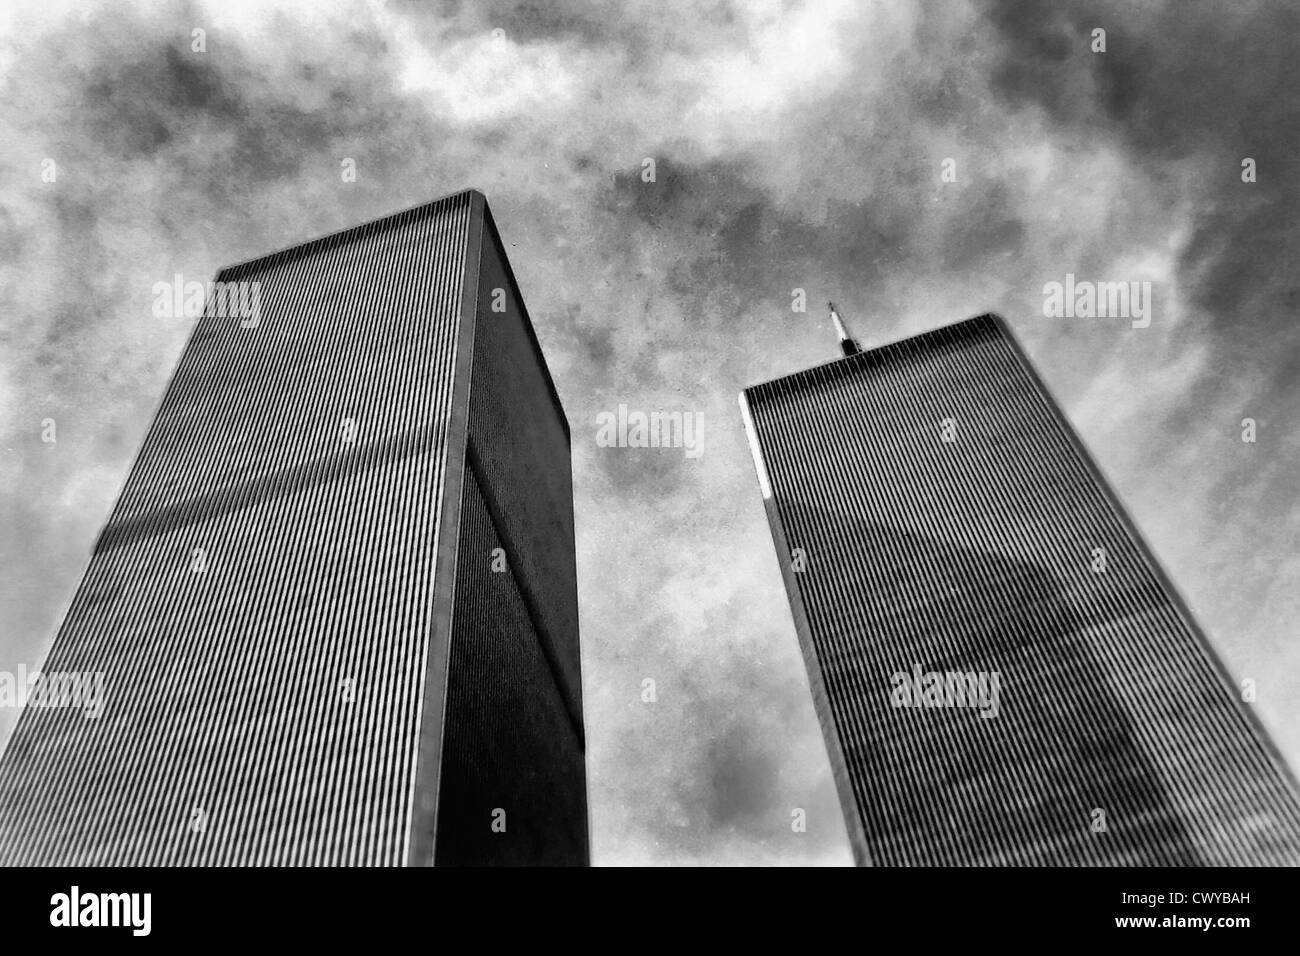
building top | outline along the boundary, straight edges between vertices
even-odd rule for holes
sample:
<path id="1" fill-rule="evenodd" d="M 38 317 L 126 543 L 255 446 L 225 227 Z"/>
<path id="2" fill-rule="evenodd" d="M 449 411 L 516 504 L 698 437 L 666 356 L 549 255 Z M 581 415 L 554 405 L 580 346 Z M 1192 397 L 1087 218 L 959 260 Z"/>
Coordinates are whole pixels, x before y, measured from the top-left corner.
<path id="1" fill-rule="evenodd" d="M 837 311 L 833 302 L 828 302 L 830 316 L 837 332 L 842 353 L 847 357 L 862 351 L 855 340 L 850 336 L 844 323 Z"/>
<path id="2" fill-rule="evenodd" d="M 481 215 L 485 228 L 484 233 L 496 246 L 515 300 L 519 303 L 528 337 L 555 407 L 567 440 L 571 439 L 571 428 L 561 400 L 546 362 L 525 302 L 485 194 L 476 188 L 467 188 L 351 227 L 288 246 L 273 252 L 257 256 L 219 269 L 216 278 L 218 282 L 236 282 L 260 270 L 277 266 L 373 235 L 378 232 L 430 216 L 461 203 L 470 203 L 472 217 Z M 475 253 L 470 268 L 477 268 Z"/>
<path id="3" fill-rule="evenodd" d="M 354 241 L 365 235 L 395 227 L 414 218 L 422 218 L 446 207 L 456 201 L 479 199 L 486 209 L 486 197 L 480 190 L 468 188 L 443 195 L 437 198 L 340 230 L 320 235 L 218 269 L 218 280 L 233 281 L 250 271 L 295 260 L 328 248 Z"/>
<path id="4" fill-rule="evenodd" d="M 783 376 L 745 387 L 742 394 L 747 397 L 760 398 L 779 392 L 833 380 L 843 375 L 869 367 L 885 364 L 910 351 L 926 348 L 940 342 L 965 340 L 999 332 L 1009 338 L 1013 338 L 1004 319 L 993 313 L 986 313 L 957 323 L 934 329 L 865 350 L 848 351 L 849 346 L 857 350 L 857 344 L 844 329 L 842 320 L 836 321 L 837 331 L 841 336 L 841 348 L 846 352 L 844 356 Z M 833 321 L 840 319 L 831 304 Z"/>

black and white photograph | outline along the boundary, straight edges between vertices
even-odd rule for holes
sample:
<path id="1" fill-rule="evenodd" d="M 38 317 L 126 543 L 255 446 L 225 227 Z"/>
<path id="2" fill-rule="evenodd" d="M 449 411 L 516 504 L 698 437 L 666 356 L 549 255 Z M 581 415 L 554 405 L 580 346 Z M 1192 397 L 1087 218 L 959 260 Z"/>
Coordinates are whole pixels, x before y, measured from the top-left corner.
<path id="1" fill-rule="evenodd" d="M 198 886 L 285 886 L 278 868 L 864 868 L 818 882 L 852 894 L 899 892 L 898 919 L 923 920 L 931 904 L 876 871 L 993 869 L 957 883 L 1011 935 L 1034 935 L 1007 887 L 1060 888 L 1055 932 L 1259 944 L 1287 915 L 1257 881 L 1300 860 L 1300 7 L 1286 0 L 430 0 L 5 0 L 0 17 L 0 869 L 32 902 L 9 902 L 16 923 L 68 940 L 201 939 L 205 933 L 163 894 Z M 417 899 L 435 885 L 375 876 Z"/>

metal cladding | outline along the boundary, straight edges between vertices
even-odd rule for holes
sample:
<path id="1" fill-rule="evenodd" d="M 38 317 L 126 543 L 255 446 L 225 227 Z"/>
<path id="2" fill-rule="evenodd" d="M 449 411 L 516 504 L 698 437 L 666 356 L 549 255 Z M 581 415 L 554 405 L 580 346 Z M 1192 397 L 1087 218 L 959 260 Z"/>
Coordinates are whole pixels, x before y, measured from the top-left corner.
<path id="1" fill-rule="evenodd" d="M 746 389 L 741 402 L 779 558 L 856 859 L 866 865 L 1272 865 L 1300 863 L 1300 801 L 1289 773 L 1000 319 L 986 315 Z"/>
<path id="2" fill-rule="evenodd" d="M 510 864 L 586 865 L 589 858 L 576 577 L 576 559 L 569 430 L 490 214 L 478 270 L 479 298 L 468 414 L 468 438 L 460 519 L 461 530 L 438 815 L 437 865 Z"/>
<path id="3" fill-rule="evenodd" d="M 490 562 L 491 518 L 460 506 L 475 485 L 466 481 L 473 363 L 493 365 L 493 355 L 475 356 L 475 327 L 489 312 L 480 261 L 503 254 L 483 196 L 471 190 L 222 271 L 216 280 L 260 284 L 260 313 L 251 322 L 210 307 L 197 323 L 42 671 L 104 673 L 104 713 L 93 720 L 74 707 L 26 707 L 0 764 L 0 865 L 392 865 L 432 863 L 445 832 L 493 829 L 489 813 L 471 821 L 439 810 L 439 793 L 455 783 L 444 766 L 445 736 L 461 749 L 492 744 L 479 722 L 501 734 L 537 720 L 531 698 L 506 682 L 520 679 L 546 699 L 542 712 L 553 726 L 560 688 L 526 619 L 495 607 L 500 595 L 456 590 L 457 563 Z M 586 862 L 585 776 L 580 734 L 554 766 L 556 748 L 525 755 L 489 780 L 510 827 L 473 862 Z M 569 558 L 553 615 L 573 630 L 554 637 L 569 673 L 578 674 L 571 496 L 553 526 L 569 532 L 543 544 Z M 524 358 L 542 392 L 499 400 L 544 404 L 552 417 L 564 420 L 521 301 L 511 316 L 533 347 Z M 452 632 L 465 641 L 508 640 L 511 671 L 459 673 L 448 662 L 492 657 L 484 648 L 452 646 Z M 535 479 L 558 496 L 571 487 L 567 431 L 550 431 L 546 464 L 558 472 Z M 565 819 L 518 780 L 544 769 L 567 798 Z M 476 711 L 444 722 L 444 709 L 465 680 L 474 686 Z M 485 754 L 459 758 L 455 773 L 479 774 Z M 516 632 L 468 628 L 463 621 L 491 613 L 493 629 L 520 625 Z M 499 436 L 477 433 L 474 442 L 491 446 Z"/>

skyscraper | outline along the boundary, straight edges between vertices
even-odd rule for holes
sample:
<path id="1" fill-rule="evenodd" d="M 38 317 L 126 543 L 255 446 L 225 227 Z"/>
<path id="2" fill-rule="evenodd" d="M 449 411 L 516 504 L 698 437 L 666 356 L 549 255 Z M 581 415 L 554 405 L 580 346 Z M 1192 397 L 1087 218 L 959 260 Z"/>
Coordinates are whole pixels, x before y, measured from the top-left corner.
<path id="1" fill-rule="evenodd" d="M 586 864 L 588 842 L 569 429 L 484 196 L 471 190 L 221 271 L 205 314 L 197 323 L 45 663 L 46 674 L 104 674 L 105 708 L 96 719 L 69 707 L 27 706 L 0 764 L 0 864 Z M 257 306 L 230 316 L 229 301 Z"/>
<path id="2" fill-rule="evenodd" d="M 764 501 L 856 861 L 861 865 L 1103 865 L 1294 864 L 1300 862 L 1300 805 L 1294 780 L 1001 320 L 987 315 L 862 353 L 843 332 L 844 358 L 744 390 L 740 399 Z"/>

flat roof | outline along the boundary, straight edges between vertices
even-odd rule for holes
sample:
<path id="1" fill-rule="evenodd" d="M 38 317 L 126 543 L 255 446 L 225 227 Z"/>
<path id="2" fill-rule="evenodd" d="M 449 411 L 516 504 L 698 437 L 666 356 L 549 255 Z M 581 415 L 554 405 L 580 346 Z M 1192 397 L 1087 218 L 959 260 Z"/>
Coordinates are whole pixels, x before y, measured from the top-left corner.
<path id="1" fill-rule="evenodd" d="M 463 199 L 471 204 L 471 217 L 478 205 L 485 227 L 484 234 L 495 244 L 513 294 L 520 307 L 524 326 L 563 428 L 566 440 L 571 441 L 571 427 L 538 339 L 526 304 L 485 194 L 480 189 L 469 187 L 342 230 L 323 235 L 220 268 L 217 273 L 217 281 L 235 281 L 240 277 L 261 269 L 293 261 L 411 221 L 444 209 L 454 201 Z"/>
<path id="2" fill-rule="evenodd" d="M 814 366 L 745 387 L 741 392 L 745 397 L 762 398 L 766 393 L 797 382 L 829 380 L 838 374 L 867 365 L 876 365 L 889 360 L 908 350 L 925 347 L 938 342 L 971 337 L 983 333 L 997 331 L 1014 342 L 1014 337 L 1004 319 L 994 313 L 984 313 L 976 316 L 864 350 L 850 356 L 842 356 Z"/>

